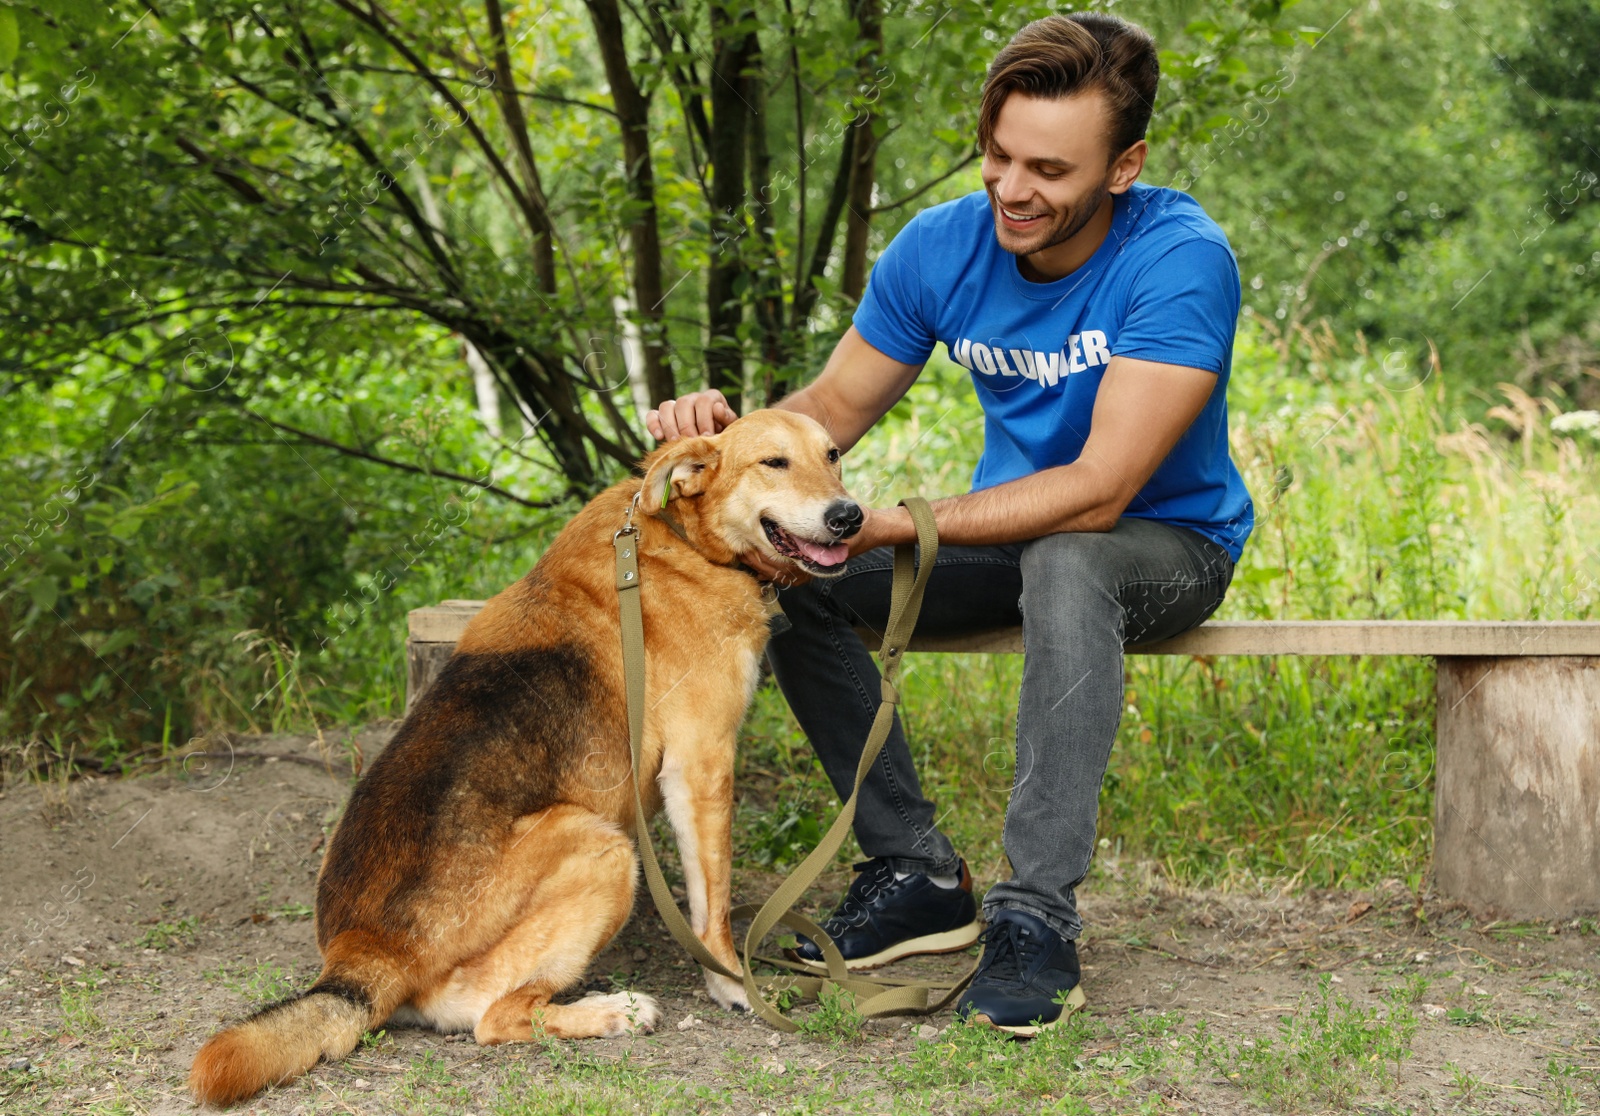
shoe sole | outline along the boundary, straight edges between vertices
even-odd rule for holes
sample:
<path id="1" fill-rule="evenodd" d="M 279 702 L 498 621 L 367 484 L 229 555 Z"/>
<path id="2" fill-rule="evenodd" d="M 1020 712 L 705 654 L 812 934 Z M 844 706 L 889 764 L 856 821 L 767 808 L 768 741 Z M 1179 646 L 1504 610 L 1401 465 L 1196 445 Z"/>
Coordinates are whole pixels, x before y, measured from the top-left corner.
<path id="1" fill-rule="evenodd" d="M 878 953 L 845 961 L 848 971 L 867 971 L 885 966 L 908 956 L 951 953 L 967 949 L 977 941 L 981 932 L 981 923 L 976 920 L 966 926 L 953 930 L 900 942 Z M 791 959 L 819 974 L 826 974 L 828 970 L 825 962 L 814 961 L 796 956 L 796 951 L 787 951 Z"/>
<path id="2" fill-rule="evenodd" d="M 1019 1025 L 1005 1025 L 996 1023 L 985 1014 L 975 1013 L 969 1017 L 969 1022 L 1003 1031 L 1019 1037 L 1032 1037 L 1063 1022 L 1086 1004 L 1086 997 L 1080 985 L 1075 987 L 1068 993 L 1059 1016 L 1051 1022 L 1039 1024 Z"/>

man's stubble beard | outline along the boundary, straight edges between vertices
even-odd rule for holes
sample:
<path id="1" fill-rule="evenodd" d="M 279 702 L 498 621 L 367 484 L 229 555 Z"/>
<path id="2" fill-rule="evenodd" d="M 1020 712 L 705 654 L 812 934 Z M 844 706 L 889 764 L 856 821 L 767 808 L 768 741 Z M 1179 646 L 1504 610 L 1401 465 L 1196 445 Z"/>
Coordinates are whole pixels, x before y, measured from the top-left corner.
<path id="1" fill-rule="evenodd" d="M 1015 230 L 1006 228 L 999 210 L 1000 204 L 991 189 L 987 189 L 997 233 L 997 239 L 1004 250 L 1019 257 L 1026 257 L 1046 250 L 1070 239 L 1083 229 L 1099 210 L 1110 193 L 1107 180 L 1103 180 L 1098 188 L 1084 204 L 1071 206 L 1062 214 L 1053 227 L 1044 233 L 1045 240 L 1035 246 L 1031 245 L 1019 249 L 1008 246 L 1003 234 L 1016 235 Z"/>

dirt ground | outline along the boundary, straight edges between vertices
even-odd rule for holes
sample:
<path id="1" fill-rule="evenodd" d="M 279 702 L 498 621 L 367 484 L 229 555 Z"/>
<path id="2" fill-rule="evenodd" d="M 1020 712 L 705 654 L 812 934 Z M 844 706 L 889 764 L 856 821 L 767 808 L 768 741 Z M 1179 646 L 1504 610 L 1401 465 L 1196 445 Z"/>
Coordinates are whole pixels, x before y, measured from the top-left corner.
<path id="1" fill-rule="evenodd" d="M 1051 1047 L 977 1045 L 951 1017 L 816 1025 L 811 1036 L 778 1036 L 758 1020 L 717 1010 L 643 896 L 628 928 L 596 961 L 582 990 L 640 989 L 661 998 L 666 1018 L 654 1036 L 481 1049 L 465 1037 L 395 1029 L 238 1110 L 267 1113 L 721 1111 L 1191 1111 L 1600 1112 L 1600 938 L 1589 919 L 1558 925 L 1493 923 L 1401 888 L 1277 895 L 1174 891 L 1127 864 L 1095 875 L 1083 896 L 1085 986 L 1091 1006 L 1070 1037 Z M 208 745 L 217 755 L 136 777 L 15 786 L 0 796 L 0 943 L 0 1113 L 194 1112 L 183 1083 L 194 1051 L 218 1025 L 308 984 L 319 968 L 309 908 L 325 834 L 350 787 L 349 761 L 331 776 L 306 737 L 235 737 Z M 740 899 L 768 893 L 775 877 L 749 872 L 735 880 Z M 1358 1044 L 1393 1031 L 1404 1047 L 1388 1074 L 1381 1049 Z M 368 763 L 388 736 L 381 725 L 353 737 Z M 848 880 L 839 871 L 815 898 L 821 909 Z"/>

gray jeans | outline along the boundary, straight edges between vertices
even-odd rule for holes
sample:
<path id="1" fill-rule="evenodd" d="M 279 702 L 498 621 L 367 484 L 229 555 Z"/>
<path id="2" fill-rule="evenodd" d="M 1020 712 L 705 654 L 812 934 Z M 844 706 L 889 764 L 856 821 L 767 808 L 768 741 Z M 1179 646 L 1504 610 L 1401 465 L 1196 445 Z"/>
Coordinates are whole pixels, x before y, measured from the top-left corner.
<path id="1" fill-rule="evenodd" d="M 1107 533 L 1068 532 L 1003 546 L 940 546 L 915 633 L 924 636 L 960 636 L 1023 624 L 1025 657 L 1016 724 L 1016 768 L 1003 834 L 1013 876 L 988 890 L 984 911 L 1012 907 L 1037 915 L 1068 939 L 1080 936 L 1074 889 L 1086 876 L 1094 848 L 1099 792 L 1123 707 L 1123 646 L 1175 636 L 1201 623 L 1220 605 L 1234 565 L 1225 549 L 1193 531 L 1125 516 Z M 776 679 L 842 801 L 848 794 L 879 698 L 878 666 L 852 628 L 882 629 L 887 620 L 893 551 L 883 547 L 852 558 L 844 575 L 782 591 L 781 602 L 794 627 L 770 641 L 768 653 Z M 864 854 L 888 859 L 899 871 L 953 873 L 959 861 L 951 843 L 935 826 L 935 805 L 924 796 L 898 716 L 880 757 L 863 786 L 854 829 Z"/>

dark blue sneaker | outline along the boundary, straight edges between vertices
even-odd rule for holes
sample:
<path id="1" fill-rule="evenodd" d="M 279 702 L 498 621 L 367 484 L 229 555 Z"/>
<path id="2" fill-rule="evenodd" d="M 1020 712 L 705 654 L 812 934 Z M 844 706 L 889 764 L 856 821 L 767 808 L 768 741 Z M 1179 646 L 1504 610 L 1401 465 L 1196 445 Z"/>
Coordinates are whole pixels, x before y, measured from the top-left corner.
<path id="1" fill-rule="evenodd" d="M 960 864 L 958 886 L 942 887 L 920 872 L 897 881 L 888 860 L 877 859 L 853 865 L 858 872 L 841 904 L 822 927 L 836 943 L 850 970 L 874 969 L 909 955 L 952 952 L 965 949 L 978 939 L 980 926 L 972 893 L 972 879 L 964 859 Z M 787 955 L 820 971 L 827 970 L 820 947 L 803 935 Z"/>
<path id="2" fill-rule="evenodd" d="M 1039 918 L 1014 908 L 997 910 L 984 935 L 983 953 L 976 975 L 957 1001 L 956 1017 L 975 1023 L 986 1024 L 1017 1035 L 1030 1036 L 1067 1018 L 1086 1002 L 1079 983 L 1081 972 L 1074 941 L 1064 939 Z"/>

